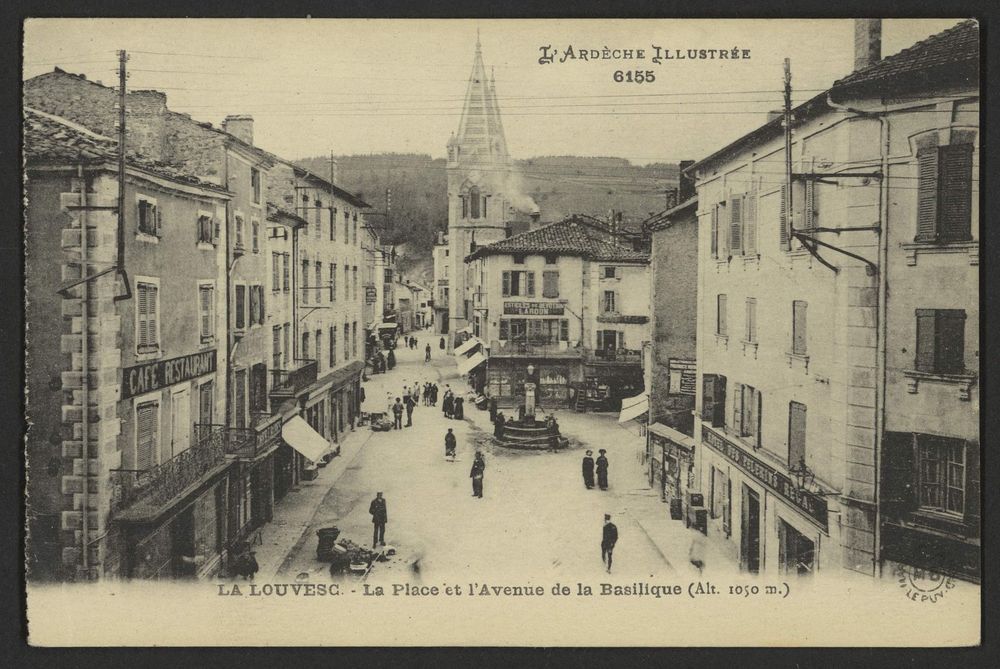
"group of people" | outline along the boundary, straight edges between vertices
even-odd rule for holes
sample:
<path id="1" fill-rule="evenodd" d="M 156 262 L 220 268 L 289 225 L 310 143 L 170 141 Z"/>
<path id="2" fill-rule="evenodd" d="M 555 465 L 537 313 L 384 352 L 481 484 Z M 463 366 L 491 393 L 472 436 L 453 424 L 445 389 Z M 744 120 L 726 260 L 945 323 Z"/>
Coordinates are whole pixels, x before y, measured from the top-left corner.
<path id="1" fill-rule="evenodd" d="M 408 336 L 404 338 L 404 343 L 409 349 L 414 350 L 416 349 L 418 345 L 416 336 Z"/>
<path id="2" fill-rule="evenodd" d="M 426 406 L 436 406 L 438 398 L 439 391 L 437 383 L 425 382 L 422 387 L 422 392 L 423 404 Z"/>
<path id="3" fill-rule="evenodd" d="M 595 462 L 592 450 L 587 450 L 582 462 L 582 471 L 584 483 L 587 489 L 593 489 L 595 481 L 595 470 L 597 477 L 597 485 L 602 491 L 606 491 L 608 487 L 608 468 L 609 464 L 606 454 L 606 449 L 599 449 L 599 455 Z"/>
<path id="4" fill-rule="evenodd" d="M 371 358 L 370 363 L 374 374 L 383 373 L 394 368 L 396 363 L 395 355 L 392 349 L 389 349 L 387 353 L 384 353 L 380 350 L 376 351 Z"/>
<path id="5" fill-rule="evenodd" d="M 446 418 L 460 420 L 464 419 L 464 398 L 460 395 L 455 394 L 451 389 L 450 385 L 446 385 L 442 400 L 442 407 L 443 413 Z"/>

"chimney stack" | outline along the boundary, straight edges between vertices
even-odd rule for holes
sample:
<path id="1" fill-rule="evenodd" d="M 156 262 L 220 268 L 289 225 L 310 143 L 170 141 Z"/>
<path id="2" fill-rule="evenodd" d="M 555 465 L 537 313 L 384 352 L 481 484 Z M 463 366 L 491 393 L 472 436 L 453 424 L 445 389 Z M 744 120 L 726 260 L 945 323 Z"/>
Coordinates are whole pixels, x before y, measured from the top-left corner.
<path id="1" fill-rule="evenodd" d="M 881 19 L 854 19 L 854 71 L 862 70 L 878 62 L 881 58 Z"/>
<path id="2" fill-rule="evenodd" d="M 222 126 L 224 131 L 236 137 L 249 145 L 253 146 L 253 127 L 254 121 L 252 116 L 248 115 L 228 115 L 224 120 Z"/>
<path id="3" fill-rule="evenodd" d="M 686 169 L 696 162 L 693 160 L 682 160 L 679 164 L 678 200 L 677 204 L 681 204 L 694 196 L 696 191 L 695 186 L 695 181 L 694 177 L 685 173 Z"/>

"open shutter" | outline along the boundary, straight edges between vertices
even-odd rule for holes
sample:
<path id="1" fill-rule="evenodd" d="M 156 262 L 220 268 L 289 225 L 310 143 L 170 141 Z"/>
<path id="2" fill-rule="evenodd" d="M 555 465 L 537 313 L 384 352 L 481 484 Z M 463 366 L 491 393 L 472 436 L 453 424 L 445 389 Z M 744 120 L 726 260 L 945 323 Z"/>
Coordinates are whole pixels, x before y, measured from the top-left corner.
<path id="1" fill-rule="evenodd" d="M 978 444 L 966 442 L 965 447 L 966 475 L 965 498 L 965 521 L 968 533 L 972 536 L 979 536 L 981 519 L 980 487 L 980 450 Z"/>
<path id="2" fill-rule="evenodd" d="M 221 233 L 221 222 L 219 218 L 213 217 L 211 224 L 213 231 L 212 235 L 214 244 L 218 244 L 220 239 Z"/>
<path id="3" fill-rule="evenodd" d="M 794 354 L 803 355 L 807 354 L 807 302 L 798 300 L 793 301 L 793 331 L 792 350 Z"/>
<path id="4" fill-rule="evenodd" d="M 704 374 L 702 378 L 702 386 L 703 390 L 701 420 L 705 421 L 712 421 L 715 410 L 717 375 L 711 374 Z"/>
<path id="5" fill-rule="evenodd" d="M 793 467 L 797 466 L 805 459 L 807 409 L 805 405 L 792 401 L 789 405 L 788 467 Z"/>
<path id="6" fill-rule="evenodd" d="M 710 241 L 711 255 L 712 258 L 718 258 L 719 254 L 719 241 L 718 237 L 719 233 L 719 205 L 713 205 L 711 212 L 711 237 Z"/>
<path id="7" fill-rule="evenodd" d="M 936 366 L 936 356 L 935 349 L 937 340 L 936 333 L 936 310 L 930 309 L 916 309 L 916 344 L 915 367 L 918 371 L 933 372 Z"/>
<path id="8" fill-rule="evenodd" d="M 742 414 L 743 392 L 744 391 L 743 384 L 735 383 L 732 396 L 732 405 L 733 411 L 731 428 L 739 435 L 743 435 L 742 424 Z"/>
<path id="9" fill-rule="evenodd" d="M 715 427 L 722 427 L 725 423 L 725 410 L 727 391 L 727 380 L 725 376 L 720 375 L 716 377 L 715 389 L 715 404 L 712 419 L 712 425 Z"/>
<path id="10" fill-rule="evenodd" d="M 158 405 L 154 402 L 141 404 L 137 408 L 136 462 L 135 469 L 142 471 L 150 469 L 155 463 L 155 455 L 157 448 L 158 426 Z"/>
<path id="11" fill-rule="evenodd" d="M 786 251 L 790 250 L 790 222 L 787 204 L 787 184 L 782 184 L 780 191 L 779 218 L 779 238 L 781 249 Z"/>
<path id="12" fill-rule="evenodd" d="M 743 219 L 744 217 L 743 230 L 744 255 L 757 255 L 757 224 L 756 220 L 757 200 L 757 190 L 755 185 L 751 191 L 744 196 Z"/>
<path id="13" fill-rule="evenodd" d="M 729 203 L 730 219 L 730 255 L 742 255 L 742 207 L 743 201 L 742 196 L 730 197 Z"/>
<path id="14" fill-rule="evenodd" d="M 157 312 L 158 302 L 158 287 L 151 285 L 147 288 L 148 296 L 148 307 L 147 328 L 148 344 L 153 347 L 159 347 L 158 328 L 158 316 Z"/>
<path id="15" fill-rule="evenodd" d="M 758 390 L 754 390 L 754 405 L 755 413 L 754 417 L 755 423 L 755 431 L 754 444 L 756 448 L 760 448 L 762 443 L 762 393 Z"/>
<path id="16" fill-rule="evenodd" d="M 531 271 L 525 273 L 527 288 L 527 297 L 535 297 L 535 273 Z"/>
<path id="17" fill-rule="evenodd" d="M 937 227 L 938 209 L 939 204 L 938 173 L 939 155 L 937 147 L 928 147 L 918 151 L 917 156 L 918 161 L 917 224 L 917 232 L 915 241 L 936 241 L 938 233 Z"/>
<path id="18" fill-rule="evenodd" d="M 727 334 L 727 295 L 717 295 L 717 333 L 723 335 Z"/>
<path id="19" fill-rule="evenodd" d="M 971 239 L 972 164 L 973 148 L 972 144 L 942 145 L 938 150 L 938 215 L 939 219 L 938 230 L 938 238 L 947 241 L 965 241 Z"/>
<path id="20" fill-rule="evenodd" d="M 149 342 L 148 322 L 147 318 L 148 310 L 148 299 L 147 284 L 137 284 L 138 305 L 137 316 L 137 339 L 136 346 L 139 348 L 147 346 Z"/>
<path id="21" fill-rule="evenodd" d="M 265 322 L 265 292 L 263 286 L 258 286 L 259 298 L 259 317 L 260 315 L 259 323 L 262 324 Z"/>
<path id="22" fill-rule="evenodd" d="M 502 296 L 506 297 L 510 296 L 511 288 L 511 271 L 504 271 L 502 274 Z"/>
<path id="23" fill-rule="evenodd" d="M 161 213 L 158 207 L 154 205 L 153 209 L 155 220 L 155 233 L 157 237 L 163 237 L 162 226 L 162 218 Z"/>
<path id="24" fill-rule="evenodd" d="M 917 506 L 916 487 L 916 479 L 915 444 L 913 434 L 902 432 L 886 432 L 883 441 L 881 498 L 885 511 L 891 515 L 911 510 Z"/>
<path id="25" fill-rule="evenodd" d="M 815 227 L 816 197 L 816 181 L 809 180 L 804 183 L 804 199 L 803 220 L 800 228 L 804 230 L 810 230 Z"/>
<path id="26" fill-rule="evenodd" d="M 208 289 L 203 287 L 199 289 L 201 317 L 201 336 L 206 337 L 211 334 L 210 313 L 209 314 L 210 302 L 210 293 Z"/>
<path id="27" fill-rule="evenodd" d="M 945 309 L 936 311 L 935 344 L 936 353 L 935 370 L 942 373 L 959 373 L 964 372 L 964 343 L 966 314 L 964 310 Z"/>

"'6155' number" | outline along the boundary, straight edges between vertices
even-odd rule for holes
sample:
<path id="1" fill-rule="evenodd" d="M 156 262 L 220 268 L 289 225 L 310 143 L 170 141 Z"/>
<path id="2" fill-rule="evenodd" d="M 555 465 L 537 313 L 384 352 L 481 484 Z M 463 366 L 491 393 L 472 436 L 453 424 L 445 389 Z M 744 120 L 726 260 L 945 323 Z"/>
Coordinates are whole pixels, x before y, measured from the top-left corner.
<path id="1" fill-rule="evenodd" d="M 643 71 L 639 70 L 632 71 L 628 70 L 624 71 L 619 70 L 614 72 L 613 81 L 620 83 L 624 82 L 633 83 L 651 83 L 655 81 L 655 75 L 654 71 L 650 70 Z"/>

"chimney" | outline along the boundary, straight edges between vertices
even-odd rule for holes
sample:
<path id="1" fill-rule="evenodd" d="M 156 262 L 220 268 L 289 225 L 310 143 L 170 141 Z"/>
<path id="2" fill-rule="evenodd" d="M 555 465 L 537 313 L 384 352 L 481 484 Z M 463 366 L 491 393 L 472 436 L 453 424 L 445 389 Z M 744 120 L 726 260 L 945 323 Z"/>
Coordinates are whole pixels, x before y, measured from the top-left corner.
<path id="1" fill-rule="evenodd" d="M 253 145 L 253 117 L 249 115 L 228 115 L 224 120 L 222 126 L 224 131 L 236 137 L 249 145 Z"/>
<path id="2" fill-rule="evenodd" d="M 777 110 L 772 110 L 767 112 L 767 122 L 769 123 L 779 118 L 783 117 L 784 113 L 784 109 L 779 109 Z"/>
<path id="3" fill-rule="evenodd" d="M 862 70 L 878 62 L 881 58 L 881 19 L 854 19 L 854 71 Z"/>
<path id="4" fill-rule="evenodd" d="M 534 211 L 530 213 L 530 217 L 532 224 L 536 224 L 539 222 L 540 218 L 540 212 L 538 211 Z"/>
<path id="5" fill-rule="evenodd" d="M 678 204 L 683 203 L 695 195 L 695 180 L 693 176 L 685 173 L 686 169 L 696 162 L 693 160 L 684 160 L 679 162 Z"/>
<path id="6" fill-rule="evenodd" d="M 165 93 L 153 90 L 135 90 L 128 93 L 126 104 L 127 119 L 126 124 L 128 149 L 148 158 L 158 161 L 166 160 L 170 151 L 166 136 L 166 118 L 167 110 Z"/>

